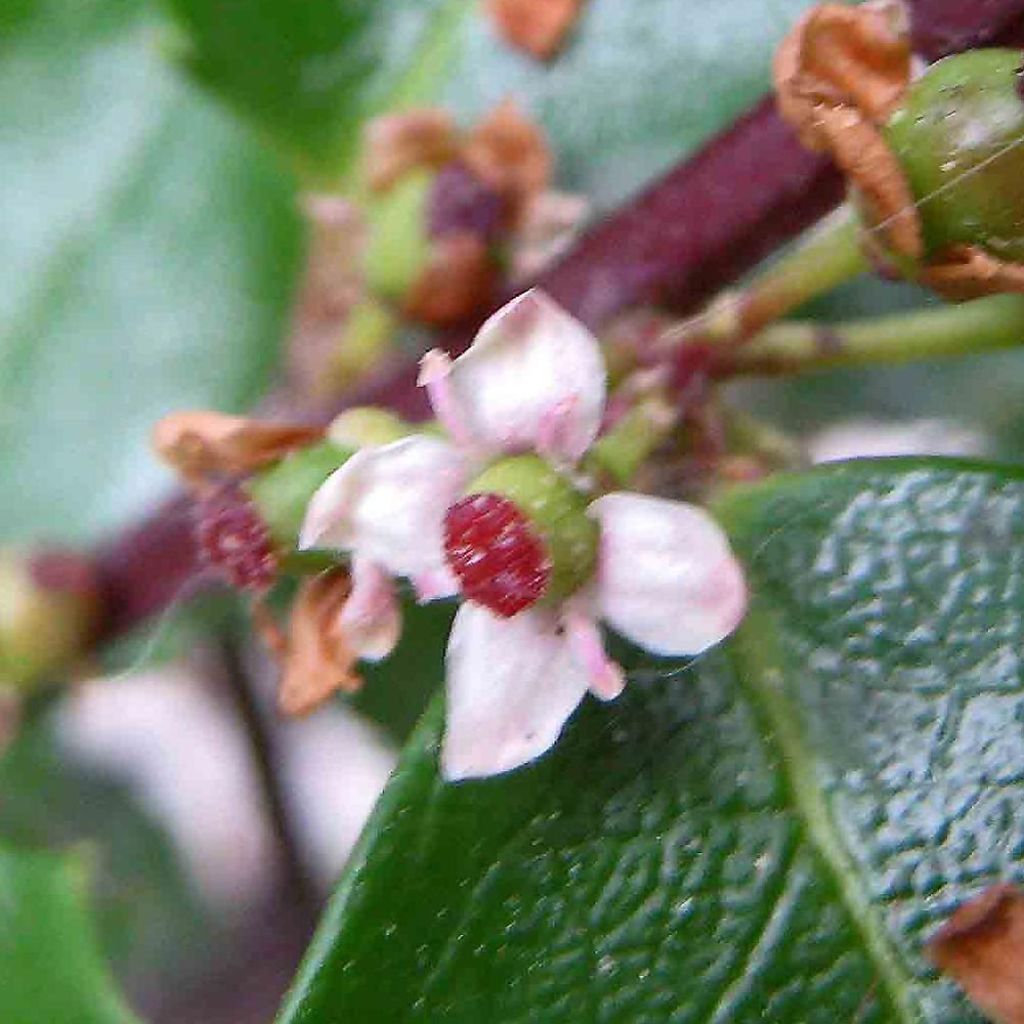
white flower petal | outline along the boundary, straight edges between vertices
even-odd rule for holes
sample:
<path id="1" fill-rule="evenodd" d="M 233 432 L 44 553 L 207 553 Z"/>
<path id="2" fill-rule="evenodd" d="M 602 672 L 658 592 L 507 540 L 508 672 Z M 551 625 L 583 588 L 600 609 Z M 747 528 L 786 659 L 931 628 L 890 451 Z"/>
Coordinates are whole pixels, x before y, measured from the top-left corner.
<path id="1" fill-rule="evenodd" d="M 398 643 L 402 626 L 401 612 L 391 577 L 379 565 L 360 557 L 355 557 L 351 566 L 352 591 L 342 609 L 339 621 L 350 648 L 364 659 L 374 661 L 387 657 Z"/>
<path id="2" fill-rule="evenodd" d="M 441 568 L 422 573 L 412 578 L 412 582 L 418 603 L 422 604 L 454 596 L 460 592 L 459 580 L 445 567 Z"/>
<path id="3" fill-rule="evenodd" d="M 533 289 L 507 304 L 484 323 L 470 349 L 453 363 L 442 388 L 437 377 L 442 367 L 432 367 L 433 390 L 446 394 L 445 418 L 461 423 L 461 432 L 489 451 L 511 452 L 538 449 L 558 461 L 573 463 L 585 453 L 598 434 L 606 396 L 606 369 L 598 341 L 587 329 L 541 292 Z"/>
<path id="4" fill-rule="evenodd" d="M 573 655 L 566 638 L 560 632 L 555 614 L 530 609 L 505 620 L 478 605 L 467 601 L 457 613 L 447 649 L 447 723 L 441 758 L 442 775 L 450 780 L 493 775 L 519 766 L 548 751 L 588 688 L 587 673 Z"/>
<path id="5" fill-rule="evenodd" d="M 465 485 L 466 467 L 462 457 L 446 441 L 426 436 L 411 436 L 381 447 L 361 449 L 327 479 L 311 499 L 299 539 L 299 548 L 324 547 L 350 551 L 377 563 L 395 575 L 412 576 L 444 569 L 443 540 L 443 518 Z"/>
<path id="6" fill-rule="evenodd" d="M 636 494 L 616 493 L 603 496 L 591 504 L 589 513 L 599 519 L 601 527 L 601 556 L 598 588 L 602 615 L 618 631 L 652 652 L 665 655 L 695 654 L 721 641 L 738 626 L 746 610 L 747 591 L 742 569 L 733 555 L 724 532 L 706 511 L 692 505 Z"/>

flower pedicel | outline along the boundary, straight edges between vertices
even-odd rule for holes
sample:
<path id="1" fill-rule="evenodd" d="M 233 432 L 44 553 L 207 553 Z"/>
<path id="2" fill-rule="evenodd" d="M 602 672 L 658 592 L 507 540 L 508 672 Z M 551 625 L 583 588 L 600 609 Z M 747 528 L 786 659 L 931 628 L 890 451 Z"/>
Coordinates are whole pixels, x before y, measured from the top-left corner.
<path id="1" fill-rule="evenodd" d="M 605 653 L 597 621 L 602 620 L 642 647 L 659 655 L 694 655 L 719 642 L 736 628 L 746 610 L 746 581 L 721 529 L 704 510 L 685 503 L 625 492 L 594 495 L 586 458 L 598 436 L 606 401 L 606 372 L 598 341 L 543 293 L 531 290 L 488 319 L 467 352 L 453 362 L 436 350 L 423 357 L 421 378 L 446 437 L 421 434 L 358 451 L 326 480 L 309 503 L 299 547 L 341 550 L 352 558 L 352 593 L 340 617 L 349 644 L 364 657 L 384 657 L 393 646 L 401 629 L 393 577 L 409 577 L 421 601 L 459 594 L 465 599 L 455 619 L 447 651 L 447 719 L 441 770 L 448 780 L 484 776 L 515 768 L 547 751 L 588 690 L 603 700 L 617 697 L 625 683 L 622 671 Z"/>

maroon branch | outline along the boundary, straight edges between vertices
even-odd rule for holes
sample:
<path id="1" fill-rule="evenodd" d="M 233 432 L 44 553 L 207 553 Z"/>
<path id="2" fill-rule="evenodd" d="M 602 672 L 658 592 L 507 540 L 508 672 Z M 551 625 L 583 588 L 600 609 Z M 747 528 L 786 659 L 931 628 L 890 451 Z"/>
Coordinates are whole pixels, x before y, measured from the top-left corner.
<path id="1" fill-rule="evenodd" d="M 682 312 L 694 309 L 770 253 L 806 229 L 841 201 L 844 183 L 825 157 L 807 152 L 776 113 L 771 99 L 763 100 L 737 122 L 586 233 L 568 253 L 535 281 L 593 329 L 629 307 L 655 302 Z M 107 606 L 107 638 L 132 627 L 199 583 L 199 573 L 185 497 L 178 495 L 143 521 L 99 548 L 96 558 Z M 1024 43 L 1024 0 L 910 0 L 915 48 L 929 59 L 981 45 Z M 335 407 L 307 414 L 304 418 L 324 421 L 347 405 L 371 403 L 388 405 L 412 419 L 425 415 L 425 403 L 415 384 L 416 368 L 413 360 L 397 360 Z M 467 346 L 477 323 L 440 337 L 439 343 L 453 353 Z"/>

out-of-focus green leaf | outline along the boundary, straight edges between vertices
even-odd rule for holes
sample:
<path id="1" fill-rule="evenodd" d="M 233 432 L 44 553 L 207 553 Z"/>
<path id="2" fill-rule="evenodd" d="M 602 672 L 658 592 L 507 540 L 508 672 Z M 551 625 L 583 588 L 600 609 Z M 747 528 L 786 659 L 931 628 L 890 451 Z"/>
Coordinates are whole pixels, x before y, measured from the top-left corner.
<path id="1" fill-rule="evenodd" d="M 355 708 L 384 728 L 393 739 L 404 742 L 434 694 L 438 691 L 443 678 L 441 668 L 447 636 L 455 609 L 454 602 L 436 602 L 421 606 L 408 599 L 403 604 L 403 632 L 399 645 L 390 657 L 377 664 L 364 663 L 360 669 L 365 685 L 351 700 Z"/>
<path id="2" fill-rule="evenodd" d="M 0 848 L 0 1019 L 6 1024 L 130 1024 L 135 1020 L 115 989 L 100 954 L 87 905 L 89 873 L 87 859 L 81 854 L 55 854 L 23 851 L 4 846 Z"/>
<path id="3" fill-rule="evenodd" d="M 76 844 L 91 849 L 96 912 L 100 933 L 122 979 L 152 984 L 155 969 L 166 982 L 176 969 L 187 970 L 203 954 L 208 926 L 197 897 L 188 884 L 166 833 L 153 821 L 122 782 L 79 763 L 57 747 L 47 717 L 39 718 L 24 729 L 0 759 L 0 841 L 22 846 L 57 849 Z"/>
<path id="4" fill-rule="evenodd" d="M 548 129 L 557 156 L 560 184 L 584 191 L 601 206 L 615 202 L 679 158 L 737 114 L 768 88 L 771 51 L 808 1 L 707 0 L 589 0 L 566 48 L 552 63 L 542 64 L 509 47 L 496 33 L 481 4 L 462 0 L 351 0 L 345 4 L 321 0 L 168 0 L 184 25 L 189 43 L 184 59 L 202 81 L 258 123 L 302 164 L 325 176 L 345 171 L 363 118 L 398 105 L 444 103 L 471 121 L 511 94 Z"/>
<path id="5" fill-rule="evenodd" d="M 157 52 L 158 24 L 147 5 L 131 0 L 35 0 L 0 20 L 0 413 L 0 537 L 87 538 L 137 512 L 170 482 L 148 451 L 148 433 L 154 420 L 177 407 L 245 408 L 264 390 L 275 362 L 300 241 L 288 182 L 255 140 L 205 97 L 179 80 Z"/>
<path id="6" fill-rule="evenodd" d="M 948 982 L 937 979 L 921 957 L 921 943 L 958 903 L 996 880 L 1024 879 L 1024 835 L 1018 810 L 1024 788 L 1024 668 L 1024 476 L 1006 469 L 950 461 L 857 462 L 766 482 L 726 498 L 719 509 L 747 571 L 753 601 L 746 621 L 732 641 L 689 663 L 658 663 L 633 651 L 626 694 L 611 706 L 588 700 L 555 748 L 535 765 L 493 779 L 445 785 L 435 769 L 443 709 L 439 701 L 416 732 L 330 905 L 280 1019 L 283 1024 L 325 1024 L 346 1020 L 516 1024 L 554 1022 L 771 1022 L 775 1024 L 946 1024 L 979 1020 Z"/>

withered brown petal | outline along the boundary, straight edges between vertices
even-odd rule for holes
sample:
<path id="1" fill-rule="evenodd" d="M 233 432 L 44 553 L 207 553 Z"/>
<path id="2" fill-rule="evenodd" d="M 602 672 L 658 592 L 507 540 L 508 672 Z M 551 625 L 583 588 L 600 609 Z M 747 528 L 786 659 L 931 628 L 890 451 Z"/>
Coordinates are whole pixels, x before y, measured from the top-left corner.
<path id="1" fill-rule="evenodd" d="M 897 158 L 886 144 L 879 127 L 899 102 L 910 80 L 911 64 L 907 14 L 900 0 L 875 0 L 856 7 L 824 3 L 805 14 L 777 50 L 773 69 L 778 109 L 809 148 L 829 152 L 858 195 L 874 236 L 869 242 L 896 254 L 916 261 L 924 250 L 912 192 Z"/>
<path id="2" fill-rule="evenodd" d="M 302 582 L 292 607 L 287 634 L 284 638 L 271 639 L 272 649 L 277 646 L 282 662 L 278 698 L 279 710 L 288 717 L 309 714 L 337 692 L 355 692 L 363 681 L 353 670 L 357 657 L 349 645 L 339 625 L 340 614 L 350 593 L 350 582 L 347 570 L 338 569 Z"/>
<path id="3" fill-rule="evenodd" d="M 895 253 L 916 260 L 923 254 L 923 242 L 918 214 L 912 191 L 897 159 L 876 127 L 856 114 L 851 108 L 841 106 L 821 110 L 819 125 L 820 136 L 828 140 L 832 157 L 854 187 L 864 215 L 864 220 L 875 241 Z"/>
<path id="4" fill-rule="evenodd" d="M 241 474 L 252 471 L 280 458 L 292 451 L 306 447 L 322 437 L 322 428 L 273 423 L 210 411 L 197 410 L 178 412 L 165 417 L 156 424 L 152 433 L 152 443 L 158 455 L 181 475 L 190 485 L 202 487 L 210 476 Z"/>
<path id="5" fill-rule="evenodd" d="M 488 11 L 499 32 L 509 44 L 528 53 L 539 60 L 549 60 L 561 47 L 580 14 L 583 0 L 489 0 Z"/>
<path id="6" fill-rule="evenodd" d="M 368 182 L 374 190 L 386 190 L 406 173 L 417 167 L 439 167 L 454 157 L 457 148 L 458 134 L 453 118 L 448 112 L 437 108 L 421 108 L 383 115 L 370 121 L 365 132 L 364 151 L 364 167 Z"/>
<path id="7" fill-rule="evenodd" d="M 1001 260 L 977 246 L 959 245 L 950 247 L 933 256 L 919 276 L 920 282 L 931 288 L 950 301 L 958 302 L 989 295 L 1011 292 L 1024 293 L 1024 266 Z"/>
<path id="8" fill-rule="evenodd" d="M 1008 883 L 992 887 L 959 908 L 928 944 L 927 951 L 931 960 L 959 983 L 978 1007 L 1000 1024 L 1024 1024 L 1024 892 Z"/>
<path id="9" fill-rule="evenodd" d="M 548 188 L 552 175 L 552 155 L 543 132 L 525 116 L 513 100 L 505 100 L 472 130 L 467 137 L 461 155 L 467 166 L 483 181 L 502 196 L 508 207 L 512 223 L 516 223 L 529 200 Z"/>
<path id="10" fill-rule="evenodd" d="M 433 240 L 427 263 L 405 300 L 404 311 L 411 319 L 435 326 L 445 326 L 459 322 L 487 304 L 497 284 L 497 270 L 486 243 L 473 233 L 456 233 Z"/>

